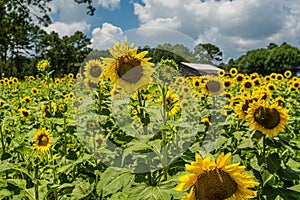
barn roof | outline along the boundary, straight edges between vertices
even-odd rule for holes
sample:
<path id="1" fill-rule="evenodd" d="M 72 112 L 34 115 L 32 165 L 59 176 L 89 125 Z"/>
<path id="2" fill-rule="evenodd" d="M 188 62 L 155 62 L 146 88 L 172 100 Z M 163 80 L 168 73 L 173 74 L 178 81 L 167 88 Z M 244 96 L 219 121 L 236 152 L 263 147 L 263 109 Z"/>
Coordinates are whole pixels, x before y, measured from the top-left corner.
<path id="1" fill-rule="evenodd" d="M 181 62 L 181 64 L 194 70 L 196 70 L 201 74 L 217 74 L 219 70 L 220 70 L 222 69 L 209 64 L 190 63 L 185 62 Z"/>

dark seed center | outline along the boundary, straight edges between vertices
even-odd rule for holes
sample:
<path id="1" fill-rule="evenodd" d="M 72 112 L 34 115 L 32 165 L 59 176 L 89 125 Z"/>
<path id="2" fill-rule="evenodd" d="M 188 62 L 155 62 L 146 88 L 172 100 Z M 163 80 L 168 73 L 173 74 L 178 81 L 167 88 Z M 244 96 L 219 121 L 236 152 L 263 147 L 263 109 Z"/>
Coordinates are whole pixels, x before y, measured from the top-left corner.
<path id="1" fill-rule="evenodd" d="M 197 179 L 197 181 L 194 188 L 195 192 L 196 200 L 222 200 L 226 199 L 230 197 L 236 192 L 237 188 L 237 183 L 233 180 L 229 174 L 219 169 L 216 169 L 212 171 L 208 171 L 200 175 Z"/>
<path id="2" fill-rule="evenodd" d="M 259 107 L 259 108 L 255 110 L 254 114 L 254 118 L 256 122 L 263 126 L 264 128 L 271 129 L 275 128 L 280 122 L 280 113 L 274 108 L 270 109 L 270 108 Z"/>

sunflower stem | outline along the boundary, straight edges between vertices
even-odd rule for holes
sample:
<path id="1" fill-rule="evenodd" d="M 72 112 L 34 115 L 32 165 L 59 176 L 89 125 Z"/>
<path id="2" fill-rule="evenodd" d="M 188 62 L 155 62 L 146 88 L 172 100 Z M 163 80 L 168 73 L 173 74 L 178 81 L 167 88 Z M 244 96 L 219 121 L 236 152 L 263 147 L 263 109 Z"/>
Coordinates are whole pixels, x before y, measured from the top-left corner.
<path id="1" fill-rule="evenodd" d="M 66 162 L 67 148 L 67 138 L 66 131 L 67 133 L 66 127 L 67 125 L 65 113 L 63 116 L 64 120 L 64 126 L 63 124 L 64 128 L 63 127 L 64 135 L 64 148 L 63 148 L 65 159 L 65 164 L 66 166 Z"/>
<path id="2" fill-rule="evenodd" d="M 39 188 L 38 173 L 39 168 L 38 163 L 35 167 L 34 172 L 34 186 L 35 196 L 35 200 L 39 200 L 39 191 L 37 190 L 39 190 L 38 186 Z"/>
<path id="3" fill-rule="evenodd" d="M 262 153 L 264 160 L 266 159 L 265 155 L 266 151 L 266 136 L 264 133 L 263 138 L 263 152 Z"/>
<path id="4" fill-rule="evenodd" d="M 167 164 L 167 154 L 166 141 L 167 137 L 165 129 L 163 129 L 162 132 L 162 140 L 163 146 L 162 144 L 163 156 L 163 164 L 162 162 L 163 168 L 163 172 L 164 180 L 167 180 L 167 175 L 168 171 Z M 167 93 L 166 88 L 163 84 L 162 90 L 163 104 L 163 122 L 164 126 L 166 125 L 167 121 L 167 114 L 166 99 L 166 95 Z"/>

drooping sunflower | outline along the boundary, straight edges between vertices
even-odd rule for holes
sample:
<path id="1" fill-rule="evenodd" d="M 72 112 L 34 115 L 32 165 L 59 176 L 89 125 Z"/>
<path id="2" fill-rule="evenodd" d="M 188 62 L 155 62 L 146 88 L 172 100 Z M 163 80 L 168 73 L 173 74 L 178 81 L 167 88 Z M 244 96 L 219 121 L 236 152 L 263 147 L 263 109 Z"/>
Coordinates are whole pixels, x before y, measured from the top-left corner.
<path id="1" fill-rule="evenodd" d="M 100 77 L 104 70 L 104 67 L 103 62 L 102 64 L 100 60 L 88 60 L 84 68 L 84 74 L 86 78 L 87 79 L 91 82 L 97 84 L 99 81 Z"/>
<path id="2" fill-rule="evenodd" d="M 243 199 L 248 199 L 256 197 L 257 192 L 251 189 L 260 184 L 255 181 L 253 176 L 243 171 L 247 167 L 241 166 L 237 163 L 227 165 L 231 157 L 231 153 L 227 153 L 225 156 L 223 152 L 218 158 L 216 162 L 213 160 L 206 158 L 201 158 L 199 154 L 195 153 L 195 159 L 197 161 L 192 161 L 191 164 L 185 164 L 186 169 L 190 174 L 182 176 L 179 180 L 182 181 L 174 189 L 178 191 L 182 191 L 191 188 L 190 193 L 185 196 L 182 200 L 219 200 L 224 199 L 228 200 Z"/>
<path id="3" fill-rule="evenodd" d="M 151 76 L 155 70 L 151 67 L 154 65 L 148 61 L 152 58 L 145 58 L 148 52 L 144 51 L 137 53 L 138 47 L 133 48 L 134 44 L 132 43 L 129 47 L 126 39 L 124 42 L 124 46 L 122 46 L 120 42 L 115 43 L 113 49 L 107 49 L 114 58 L 102 58 L 106 68 L 103 73 L 103 77 L 109 77 L 113 83 L 117 84 L 120 87 L 125 88 L 128 92 L 136 89 L 151 82 Z"/>
<path id="4" fill-rule="evenodd" d="M 222 79 L 218 77 L 214 76 L 205 76 L 204 81 L 205 82 L 201 84 L 202 92 L 204 94 L 213 96 L 222 95 L 224 91 L 224 88 Z"/>
<path id="5" fill-rule="evenodd" d="M 39 129 L 38 131 L 34 133 L 34 136 L 33 141 L 35 142 L 34 147 L 37 149 L 45 152 L 49 150 L 51 145 L 51 138 L 48 130 L 45 129 L 47 128 L 41 128 L 43 129 Z"/>
<path id="6" fill-rule="evenodd" d="M 256 130 L 260 131 L 264 134 L 268 135 L 272 137 L 277 136 L 279 132 L 283 132 L 288 121 L 289 120 L 288 111 L 287 109 L 283 108 L 276 103 L 270 105 L 265 101 L 262 100 L 257 102 L 252 102 L 249 106 L 249 107 L 246 118 L 250 123 L 250 127 L 251 126 Z"/>

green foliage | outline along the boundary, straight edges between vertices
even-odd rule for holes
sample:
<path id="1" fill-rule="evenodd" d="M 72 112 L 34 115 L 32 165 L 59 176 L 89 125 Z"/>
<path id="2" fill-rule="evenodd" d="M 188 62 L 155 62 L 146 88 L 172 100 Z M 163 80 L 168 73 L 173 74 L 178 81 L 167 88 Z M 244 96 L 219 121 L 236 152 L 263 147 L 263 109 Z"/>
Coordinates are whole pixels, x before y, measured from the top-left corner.
<path id="1" fill-rule="evenodd" d="M 281 44 L 283 45 L 278 46 L 274 44 L 269 45 L 267 49 L 265 48 L 257 49 L 249 51 L 244 55 L 240 57 L 237 61 L 237 68 L 240 72 L 248 74 L 255 72 L 265 75 L 275 72 L 276 73 L 283 73 L 287 70 L 291 70 L 294 74 L 299 72 L 300 54 L 300 50 L 297 48 L 290 45 L 286 43 Z"/>

